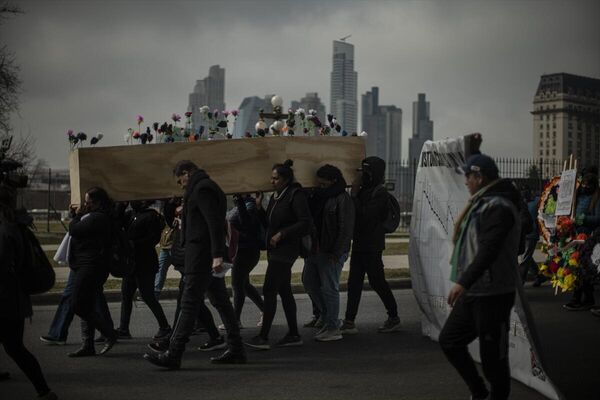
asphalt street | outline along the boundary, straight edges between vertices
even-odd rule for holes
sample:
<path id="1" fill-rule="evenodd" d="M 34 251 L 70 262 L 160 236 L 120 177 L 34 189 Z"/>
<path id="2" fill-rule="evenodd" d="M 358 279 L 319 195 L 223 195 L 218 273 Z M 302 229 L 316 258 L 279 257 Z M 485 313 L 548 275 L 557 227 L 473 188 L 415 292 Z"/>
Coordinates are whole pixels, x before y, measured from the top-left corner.
<path id="1" fill-rule="evenodd" d="M 119 342 L 108 355 L 79 359 L 68 358 L 65 354 L 78 348 L 80 336 L 78 318 L 73 322 L 67 346 L 50 346 L 40 343 L 39 336 L 45 334 L 53 317 L 56 306 L 36 306 L 32 323 L 26 322 L 26 345 L 38 357 L 49 383 L 60 399 L 84 400 L 179 399 L 320 399 L 469 399 L 468 391 L 453 368 L 449 365 L 436 343 L 421 335 L 418 308 L 411 290 L 394 290 L 403 323 L 403 330 L 390 334 L 377 334 L 377 328 L 386 317 L 382 303 L 373 291 L 364 292 L 357 321 L 360 332 L 337 342 L 321 343 L 313 341 L 314 330 L 301 327 L 304 345 L 296 348 L 274 348 L 269 351 L 248 351 L 249 364 L 233 366 L 215 366 L 210 364 L 209 357 L 220 353 L 204 353 L 195 349 L 207 339 L 204 335 L 192 337 L 180 371 L 163 371 L 142 359 L 146 344 L 158 327 L 146 305 L 138 303 L 133 312 L 131 330 L 134 339 Z M 34 399 L 36 395 L 31 385 L 13 362 L 0 351 L 0 370 L 11 372 L 12 380 L 0 383 L 0 400 Z M 248 300 L 243 315 L 243 336 L 249 338 L 259 331 L 255 326 L 259 316 L 257 308 Z M 542 395 L 514 380 L 511 399 L 533 400 L 544 399 Z M 270 338 L 273 343 L 286 333 L 283 311 L 280 304 Z M 306 295 L 297 295 L 298 313 L 300 325 L 309 319 L 311 307 Z M 175 301 L 164 301 L 162 306 L 171 320 L 175 307 Z M 113 318 L 117 321 L 120 311 L 119 303 L 110 303 Z M 346 302 L 346 293 L 342 293 L 342 308 Z"/>

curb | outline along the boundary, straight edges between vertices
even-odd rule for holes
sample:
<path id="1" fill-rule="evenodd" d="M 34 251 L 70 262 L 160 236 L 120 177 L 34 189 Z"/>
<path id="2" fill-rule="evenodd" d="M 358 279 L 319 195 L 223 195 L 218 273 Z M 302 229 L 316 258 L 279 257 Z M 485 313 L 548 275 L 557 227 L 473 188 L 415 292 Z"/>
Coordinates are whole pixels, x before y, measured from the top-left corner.
<path id="1" fill-rule="evenodd" d="M 57 305 L 60 301 L 62 296 L 62 292 L 53 292 L 30 296 L 33 305 Z M 409 289 L 413 287 L 410 278 L 403 278 L 401 279 L 389 279 L 387 281 L 391 289 Z M 161 292 L 160 300 L 176 300 L 178 296 L 179 290 L 177 289 L 166 289 Z M 104 292 L 107 302 L 121 302 L 121 292 L 118 290 L 110 290 Z M 302 284 L 292 284 L 292 292 L 295 294 L 301 294 L 306 293 Z M 340 283 L 340 292 L 347 292 L 347 283 Z M 372 291 L 372 289 L 368 283 L 365 283 L 363 287 L 365 291 Z M 229 294 L 231 297 L 231 288 L 227 287 Z M 262 293 L 262 288 L 258 287 L 257 289 Z"/>

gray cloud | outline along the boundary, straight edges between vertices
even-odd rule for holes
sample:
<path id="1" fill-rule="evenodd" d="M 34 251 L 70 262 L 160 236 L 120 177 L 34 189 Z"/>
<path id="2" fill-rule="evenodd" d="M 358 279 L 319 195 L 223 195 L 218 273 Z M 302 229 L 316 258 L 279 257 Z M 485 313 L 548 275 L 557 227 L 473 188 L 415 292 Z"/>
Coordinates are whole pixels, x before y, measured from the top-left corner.
<path id="1" fill-rule="evenodd" d="M 27 13 L 4 23 L 0 28 L 1 39 L 16 53 L 24 83 L 20 116 L 14 116 L 16 131 L 31 132 L 37 139 L 38 155 L 58 167 L 68 164 L 67 128 L 92 134 L 99 131 L 105 132 L 105 145 L 120 145 L 127 128 L 134 126 L 137 113 L 145 116 L 147 123 L 166 120 L 173 112 L 184 113 L 188 95 L 196 81 L 206 76 L 209 66 L 217 63 L 226 68 L 226 107 L 235 109 L 245 96 L 278 93 L 288 102 L 301 97 L 308 91 L 317 91 L 328 107 L 332 40 L 351 33 L 350 40 L 355 46 L 360 95 L 373 86 L 380 86 L 381 103 L 394 104 L 404 109 L 403 142 L 411 135 L 412 101 L 423 91 L 431 102 L 436 138 L 451 137 L 478 130 L 484 134 L 484 149 L 494 155 L 531 156 L 531 102 L 541 73 L 566 72 L 600 77 L 600 27 L 596 21 L 600 5 L 592 1 L 453 2 L 333 1 L 322 5 L 318 2 L 252 1 L 146 2 L 142 1 L 84 2 L 17 2 Z"/>

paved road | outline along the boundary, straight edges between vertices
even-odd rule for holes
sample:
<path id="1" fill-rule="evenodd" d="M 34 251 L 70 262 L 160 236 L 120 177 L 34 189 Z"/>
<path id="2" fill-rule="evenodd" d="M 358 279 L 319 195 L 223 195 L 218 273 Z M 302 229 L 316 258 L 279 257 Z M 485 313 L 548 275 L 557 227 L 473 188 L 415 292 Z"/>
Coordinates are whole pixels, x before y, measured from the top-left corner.
<path id="1" fill-rule="evenodd" d="M 398 302 L 404 326 L 403 331 L 392 334 L 377 334 L 376 329 L 386 316 L 383 307 L 375 293 L 365 291 L 357 321 L 360 333 L 332 343 L 317 343 L 311 339 L 312 330 L 300 328 L 306 344 L 301 348 L 275 349 L 265 352 L 249 352 L 250 364 L 239 366 L 212 366 L 208 361 L 210 355 L 194 350 L 206 338 L 199 336 L 193 338 L 185 357 L 182 371 L 162 371 L 141 359 L 147 340 L 156 330 L 156 324 L 148 309 L 140 304 L 133 310 L 131 331 L 135 338 L 118 344 L 107 356 L 82 359 L 68 359 L 65 354 L 78 346 L 79 332 L 77 324 L 73 324 L 69 343 L 63 347 L 44 346 L 37 338 L 48 328 L 55 306 L 36 306 L 33 323 L 26 326 L 26 343 L 38 357 L 44 368 L 48 380 L 61 399 L 81 400 L 182 399 L 262 399 L 407 399 L 456 400 L 468 398 L 467 390 L 456 373 L 449 365 L 435 342 L 421 336 L 418 310 L 411 290 L 398 290 L 394 292 Z M 35 398 L 33 390 L 20 371 L 0 352 L 0 370 L 9 370 L 13 376 L 12 381 L 0 383 L 0 399 L 15 400 Z M 540 400 L 545 397 L 514 380 L 512 400 Z M 286 332 L 283 313 L 280 305 L 271 337 L 274 342 Z M 300 323 L 309 318 L 310 304 L 305 295 L 298 295 L 297 300 Z M 242 322 L 247 326 L 252 326 L 258 318 L 257 308 L 247 303 Z M 168 301 L 163 304 L 170 319 L 174 313 L 175 302 Z M 257 328 L 247 328 L 242 331 L 245 338 L 257 334 Z M 110 304 L 114 318 L 119 316 L 119 304 Z M 345 293 L 342 293 L 342 305 L 346 303 Z"/>

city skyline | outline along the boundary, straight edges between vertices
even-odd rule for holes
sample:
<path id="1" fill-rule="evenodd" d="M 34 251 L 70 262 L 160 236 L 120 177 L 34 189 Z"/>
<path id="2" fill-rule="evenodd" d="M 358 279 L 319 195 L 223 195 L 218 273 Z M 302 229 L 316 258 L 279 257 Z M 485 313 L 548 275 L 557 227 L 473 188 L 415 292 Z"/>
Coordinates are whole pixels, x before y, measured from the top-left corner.
<path id="1" fill-rule="evenodd" d="M 248 96 L 275 93 L 282 96 L 286 104 L 308 92 L 318 92 L 324 104 L 330 104 L 331 41 L 353 34 L 349 40 L 355 47 L 355 69 L 359 75 L 357 91 L 364 94 L 372 85 L 382 88 L 380 102 L 408 110 L 417 93 L 424 93 L 435 106 L 435 140 L 480 131 L 484 137 L 483 150 L 491 154 L 530 157 L 533 143 L 519 139 L 531 135 L 532 99 L 541 75 L 564 72 L 596 78 L 600 76 L 599 29 L 593 16 L 600 14 L 600 3 L 588 1 L 573 3 L 558 1 L 532 2 L 379 2 L 334 1 L 323 4 L 311 1 L 309 7 L 291 2 L 236 2 L 208 3 L 123 1 L 107 6 L 99 2 L 16 2 L 26 13 L 4 20 L 0 28 L 2 40 L 15 55 L 23 82 L 20 112 L 12 117 L 15 135 L 30 133 L 36 139 L 38 156 L 47 160 L 51 167 L 65 167 L 68 163 L 67 129 L 94 134 L 100 130 L 106 135 L 100 145 L 122 145 L 127 128 L 137 128 L 136 115 L 143 114 L 147 123 L 167 121 L 172 113 L 185 113 L 190 86 L 212 65 L 219 64 L 227 70 L 225 102 L 232 108 Z M 412 132 L 411 118 L 403 118 L 403 132 Z M 407 134 L 402 140 L 403 158 L 408 154 Z"/>

